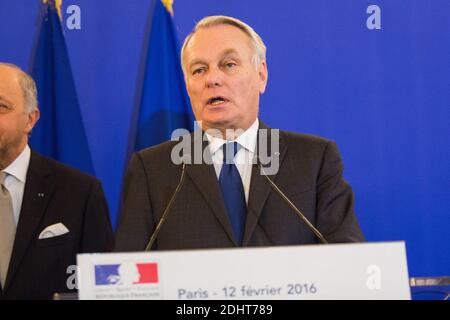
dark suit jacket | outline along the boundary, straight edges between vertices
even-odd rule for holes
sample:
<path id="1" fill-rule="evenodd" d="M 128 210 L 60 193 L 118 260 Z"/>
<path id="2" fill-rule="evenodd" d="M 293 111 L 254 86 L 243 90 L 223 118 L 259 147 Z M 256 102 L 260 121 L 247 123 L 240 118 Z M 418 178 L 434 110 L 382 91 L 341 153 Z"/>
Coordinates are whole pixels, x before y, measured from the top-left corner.
<path id="1" fill-rule="evenodd" d="M 353 210 L 354 203 L 352 190 L 342 177 L 343 168 L 337 147 L 334 142 L 314 136 L 280 131 L 279 159 L 280 165 L 278 173 L 271 177 L 279 187 L 321 232 L 329 242 L 347 242 L 362 241 L 363 237 Z M 171 160 L 171 150 L 177 142 L 170 141 L 141 151 L 133 155 L 125 179 L 121 217 L 116 236 L 116 251 L 138 251 L 144 249 L 180 179 L 182 166 L 173 164 Z M 159 234 L 154 248 L 158 250 L 233 247 L 237 246 L 234 238 L 213 165 L 201 164 L 186 166 L 187 177 Z M 251 179 L 243 246 L 264 246 L 318 243 L 317 239 L 304 223 L 271 187 L 265 177 L 260 174 L 258 167 L 254 164 Z M 210 156 L 206 143 L 203 143 L 206 156 Z M 191 136 L 192 144 L 198 138 Z M 266 129 L 265 125 L 261 123 L 259 128 Z"/>
<path id="2" fill-rule="evenodd" d="M 24 192 L 21 211 L 17 228 L 13 251 L 4 288 L 0 293 L 2 299 L 51 299 L 54 292 L 68 292 L 67 279 L 74 273 L 67 273 L 67 268 L 72 265 L 76 265 L 76 253 L 83 253 L 109 251 L 113 246 L 113 239 L 106 201 L 99 181 L 74 169 L 69 168 L 57 162 L 32 152 Z M 52 238 L 44 239 L 38 239 L 39 235 L 46 227 L 61 222 L 69 229 L 69 233 Z"/>

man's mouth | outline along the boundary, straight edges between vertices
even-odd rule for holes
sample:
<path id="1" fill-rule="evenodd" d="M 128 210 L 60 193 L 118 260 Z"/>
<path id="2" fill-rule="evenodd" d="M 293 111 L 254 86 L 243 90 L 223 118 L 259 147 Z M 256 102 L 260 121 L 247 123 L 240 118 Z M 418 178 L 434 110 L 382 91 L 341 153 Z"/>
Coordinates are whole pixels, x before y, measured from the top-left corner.
<path id="1" fill-rule="evenodd" d="M 228 100 L 220 96 L 215 96 L 217 97 L 213 97 L 209 99 L 208 98 L 207 104 L 209 105 L 216 106 L 228 101 Z"/>

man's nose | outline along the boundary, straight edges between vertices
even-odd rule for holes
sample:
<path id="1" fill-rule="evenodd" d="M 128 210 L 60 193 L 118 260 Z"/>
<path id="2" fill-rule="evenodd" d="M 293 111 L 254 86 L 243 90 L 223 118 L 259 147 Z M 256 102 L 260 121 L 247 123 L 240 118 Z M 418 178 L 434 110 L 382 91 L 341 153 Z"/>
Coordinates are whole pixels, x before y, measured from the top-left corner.
<path id="1" fill-rule="evenodd" d="M 206 79 L 206 86 L 209 88 L 218 87 L 222 85 L 222 81 L 223 81 L 222 77 L 221 70 L 217 68 L 210 68 L 208 71 L 208 73 Z"/>

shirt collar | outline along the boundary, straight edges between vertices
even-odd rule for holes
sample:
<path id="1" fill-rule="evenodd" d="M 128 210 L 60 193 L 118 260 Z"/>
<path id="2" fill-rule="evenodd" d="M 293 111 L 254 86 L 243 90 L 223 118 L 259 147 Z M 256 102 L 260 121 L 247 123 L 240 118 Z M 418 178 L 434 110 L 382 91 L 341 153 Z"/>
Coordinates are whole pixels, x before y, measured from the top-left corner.
<path id="1" fill-rule="evenodd" d="M 212 136 L 206 132 L 205 134 L 209 142 L 209 147 L 212 156 L 221 148 L 224 143 L 229 142 L 238 142 L 242 147 L 251 152 L 254 153 L 256 145 L 257 139 L 257 135 L 259 127 L 259 120 L 260 119 L 256 118 L 252 125 L 243 133 L 239 137 L 234 140 L 230 141 L 225 140 L 219 137 Z"/>
<path id="2" fill-rule="evenodd" d="M 6 168 L 3 171 L 9 175 L 12 176 L 19 181 L 23 183 L 25 183 L 31 155 L 31 151 L 28 145 L 27 145 L 18 157 Z"/>

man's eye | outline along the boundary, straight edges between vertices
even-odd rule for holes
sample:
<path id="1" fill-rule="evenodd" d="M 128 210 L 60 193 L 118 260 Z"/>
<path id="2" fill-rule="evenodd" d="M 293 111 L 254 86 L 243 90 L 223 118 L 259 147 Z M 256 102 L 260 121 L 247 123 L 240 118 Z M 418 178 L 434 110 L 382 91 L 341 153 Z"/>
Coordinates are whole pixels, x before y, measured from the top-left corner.
<path id="1" fill-rule="evenodd" d="M 197 68 L 199 69 L 195 69 L 192 73 L 193 75 L 197 75 L 202 73 L 204 72 L 204 68 Z"/>
<path id="2" fill-rule="evenodd" d="M 236 63 L 232 62 L 229 62 L 225 64 L 225 67 L 229 69 L 234 67 L 235 65 L 236 67 Z"/>

